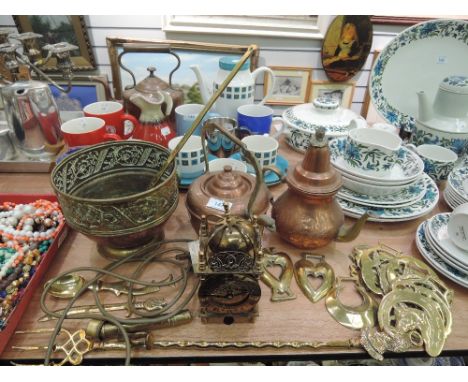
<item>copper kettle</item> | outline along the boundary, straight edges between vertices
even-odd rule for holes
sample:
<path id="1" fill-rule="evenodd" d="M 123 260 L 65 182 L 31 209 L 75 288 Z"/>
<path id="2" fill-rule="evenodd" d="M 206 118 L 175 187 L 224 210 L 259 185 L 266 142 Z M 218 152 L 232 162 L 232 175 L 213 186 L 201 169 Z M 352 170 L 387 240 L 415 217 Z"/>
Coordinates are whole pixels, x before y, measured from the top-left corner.
<path id="1" fill-rule="evenodd" d="M 212 129 L 218 129 L 225 138 L 229 139 L 235 144 L 239 146 L 245 157 L 247 162 L 251 164 L 255 171 L 255 176 L 239 171 L 233 171 L 231 166 L 225 166 L 223 171 L 213 172 L 208 172 L 194 181 L 189 188 L 186 200 L 186 206 L 191 216 L 192 227 L 198 232 L 202 215 L 206 218 L 209 230 L 224 216 L 226 203 L 229 207 L 230 213 L 236 216 L 247 217 L 258 216 L 258 221 L 263 227 L 272 228 L 273 223 L 270 217 L 263 215 L 267 210 L 272 200 L 272 196 L 263 180 L 263 174 L 253 153 L 249 151 L 243 142 L 219 123 L 218 118 L 208 119 L 203 126 L 201 135 L 206 167 L 209 171 L 205 141 L 206 131 Z"/>
<path id="2" fill-rule="evenodd" d="M 315 135 L 311 135 L 311 141 L 302 162 L 296 165 L 293 171 L 288 172 L 286 179 L 289 188 L 273 203 L 272 216 L 276 224 L 276 230 L 282 239 L 299 248 L 312 249 L 324 246 L 333 240 L 342 241 L 351 241 L 357 237 L 369 215 L 365 214 L 352 226 L 345 229 L 343 211 L 334 197 L 342 185 L 341 175 L 333 167 L 330 162 L 330 154 L 324 128 L 317 128 Z"/>
<path id="3" fill-rule="evenodd" d="M 170 110 L 163 109 L 164 114 L 169 114 L 169 120 L 173 123 L 175 123 L 175 108 L 184 103 L 184 95 L 182 90 L 173 88 L 171 83 L 172 79 L 172 74 L 177 68 L 170 74 L 170 82 L 169 84 L 156 76 L 155 75 L 156 68 L 151 66 L 146 69 L 150 72 L 149 76 L 144 79 L 136 85 L 127 86 L 123 94 L 124 107 L 127 112 L 139 119 L 141 112 L 140 108 L 135 105 L 129 98 L 133 97 L 137 94 L 146 97 L 157 97 L 161 92 L 168 93 L 172 99 L 172 109 Z"/>
<path id="4" fill-rule="evenodd" d="M 186 199 L 186 206 L 190 214 L 193 228 L 198 232 L 202 215 L 207 216 L 207 221 L 210 229 L 219 221 L 224 214 L 224 203 L 228 203 L 230 207 L 230 211 L 234 216 L 248 216 L 248 204 L 255 190 L 256 181 L 255 177 L 247 173 L 232 170 L 231 166 L 225 166 L 224 171 L 212 172 L 208 172 L 194 181 L 189 188 Z M 252 207 L 252 213 L 258 216 L 267 212 L 272 196 L 266 185 L 263 182 L 260 188 L 259 188 Z"/>

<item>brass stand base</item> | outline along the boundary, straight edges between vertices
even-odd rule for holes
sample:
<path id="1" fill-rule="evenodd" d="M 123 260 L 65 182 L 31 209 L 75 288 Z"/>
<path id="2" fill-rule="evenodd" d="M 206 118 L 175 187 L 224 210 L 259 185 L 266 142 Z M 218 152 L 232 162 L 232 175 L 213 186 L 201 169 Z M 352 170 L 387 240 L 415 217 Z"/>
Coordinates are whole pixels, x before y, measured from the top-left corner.
<path id="1" fill-rule="evenodd" d="M 233 314 L 220 314 L 208 312 L 202 307 L 200 310 L 200 317 L 203 324 L 223 324 L 228 325 L 240 323 L 253 323 L 258 315 L 259 315 L 257 306 L 249 312 Z"/>
<path id="2" fill-rule="evenodd" d="M 112 260 L 121 259 L 130 256 L 134 254 L 138 251 L 144 250 L 144 248 L 149 248 L 155 243 L 164 240 L 164 230 L 159 230 L 156 236 L 153 237 L 153 239 L 146 243 L 135 247 L 125 248 L 120 248 L 102 244 L 98 244 L 97 247 L 99 254 L 107 259 Z"/>

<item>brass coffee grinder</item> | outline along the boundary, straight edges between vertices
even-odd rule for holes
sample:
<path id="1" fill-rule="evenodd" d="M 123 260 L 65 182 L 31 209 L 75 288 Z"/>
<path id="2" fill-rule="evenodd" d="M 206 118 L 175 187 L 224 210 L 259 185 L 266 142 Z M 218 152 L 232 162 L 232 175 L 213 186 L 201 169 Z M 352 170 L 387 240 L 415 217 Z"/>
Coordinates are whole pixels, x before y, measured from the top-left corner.
<path id="1" fill-rule="evenodd" d="M 256 185 L 248 204 L 246 214 L 235 215 L 230 211 L 231 203 L 223 200 L 224 215 L 220 217 L 214 209 L 213 214 L 218 216 L 218 221 L 212 221 L 212 216 L 204 214 L 201 217 L 199 232 L 199 244 L 198 257 L 193 263 L 194 272 L 200 275 L 201 281 L 198 295 L 200 302 L 200 315 L 203 323 L 223 323 L 228 324 L 244 322 L 252 322 L 258 313 L 257 304 L 261 296 L 261 290 L 259 284 L 259 278 L 263 271 L 264 252 L 262 248 L 262 241 L 264 222 L 251 212 L 255 201 L 258 196 L 263 177 L 256 160 L 252 153 L 248 151 L 244 144 L 221 126 L 216 126 L 224 135 L 240 146 L 246 158 L 256 170 Z"/>

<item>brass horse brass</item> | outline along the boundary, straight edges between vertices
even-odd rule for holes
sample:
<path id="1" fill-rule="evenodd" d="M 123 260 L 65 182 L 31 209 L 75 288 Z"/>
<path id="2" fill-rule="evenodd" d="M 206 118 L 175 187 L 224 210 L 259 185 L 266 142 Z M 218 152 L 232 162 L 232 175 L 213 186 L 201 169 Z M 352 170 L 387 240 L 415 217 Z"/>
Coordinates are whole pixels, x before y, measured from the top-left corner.
<path id="1" fill-rule="evenodd" d="M 290 288 L 291 281 L 294 273 L 293 264 L 290 258 L 286 253 L 280 252 L 273 253 L 266 253 L 263 265 L 263 272 L 260 279 L 272 290 L 271 302 L 276 302 L 295 299 L 296 297 L 292 290 Z M 282 267 L 282 272 L 279 279 L 269 272 L 267 268 L 276 265 Z"/>
<path id="2" fill-rule="evenodd" d="M 295 268 L 295 278 L 300 288 L 304 294 L 312 303 L 316 303 L 326 296 L 332 290 L 335 280 L 335 275 L 333 270 L 329 264 L 324 261 L 324 256 L 319 256 L 307 254 L 304 254 L 304 258 L 295 263 L 294 270 Z M 317 290 L 313 288 L 310 283 L 309 276 L 318 277 L 323 278 L 323 282 Z M 320 261 L 316 264 L 313 264 L 310 260 L 312 259 L 317 259 Z"/>
<path id="3" fill-rule="evenodd" d="M 328 311 L 333 318 L 342 325 L 351 329 L 359 330 L 365 327 L 373 327 L 377 321 L 377 312 L 378 306 L 370 294 L 368 294 L 364 287 L 359 284 L 356 279 L 340 277 L 337 280 L 337 287 L 330 293 L 326 299 L 326 306 Z M 363 301 L 360 306 L 354 307 L 344 305 L 339 299 L 339 293 L 342 289 L 341 281 L 355 281 L 355 285 L 357 292 L 363 297 Z"/>

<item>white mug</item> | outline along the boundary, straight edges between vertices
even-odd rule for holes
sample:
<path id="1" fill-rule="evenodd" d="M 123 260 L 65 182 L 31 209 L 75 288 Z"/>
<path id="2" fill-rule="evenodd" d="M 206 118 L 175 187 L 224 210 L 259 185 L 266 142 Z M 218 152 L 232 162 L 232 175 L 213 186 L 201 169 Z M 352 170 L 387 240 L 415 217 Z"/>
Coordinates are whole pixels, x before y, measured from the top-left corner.
<path id="1" fill-rule="evenodd" d="M 453 243 L 463 250 L 468 251 L 468 207 L 468 203 L 464 203 L 455 208 L 450 216 L 448 224 L 448 234 Z"/>

